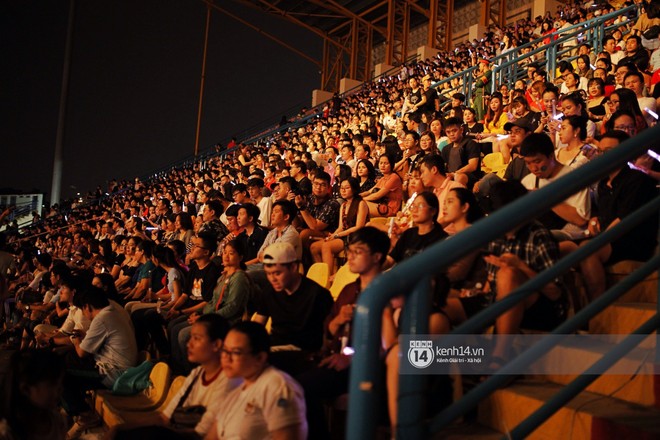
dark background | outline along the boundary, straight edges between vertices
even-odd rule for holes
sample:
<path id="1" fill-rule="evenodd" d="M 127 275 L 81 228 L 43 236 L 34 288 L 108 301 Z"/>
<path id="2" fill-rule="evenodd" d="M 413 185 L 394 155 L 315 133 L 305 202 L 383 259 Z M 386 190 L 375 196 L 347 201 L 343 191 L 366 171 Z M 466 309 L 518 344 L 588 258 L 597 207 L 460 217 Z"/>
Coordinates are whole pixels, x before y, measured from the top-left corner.
<path id="1" fill-rule="evenodd" d="M 77 0 L 63 161 L 62 198 L 93 189 L 111 179 L 144 176 L 193 153 L 207 5 L 197 0 Z M 50 193 L 69 4 L 69 0 L 8 0 L 0 6 L 1 69 L 0 74 L 0 187 L 28 191 Z M 200 150 L 257 125 L 265 126 L 279 120 L 283 113 L 311 104 L 311 90 L 320 86 L 320 75 L 316 66 L 240 23 L 214 10 L 211 17 Z M 322 42 L 316 35 L 283 20 L 228 1 L 220 1 L 219 5 L 295 46 L 316 59 L 321 59 Z"/>

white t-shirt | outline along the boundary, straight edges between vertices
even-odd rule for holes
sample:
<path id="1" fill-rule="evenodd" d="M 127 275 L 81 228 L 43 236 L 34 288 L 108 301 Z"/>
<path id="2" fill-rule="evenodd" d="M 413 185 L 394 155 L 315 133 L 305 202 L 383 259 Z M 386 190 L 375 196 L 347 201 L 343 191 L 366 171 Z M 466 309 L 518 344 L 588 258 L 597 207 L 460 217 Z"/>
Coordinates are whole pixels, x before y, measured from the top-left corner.
<path id="1" fill-rule="evenodd" d="M 183 405 L 185 407 L 199 405 L 205 406 L 206 410 L 200 421 L 195 428 L 195 431 L 203 437 L 212 425 L 218 413 L 218 409 L 228 394 L 242 383 L 242 379 L 228 379 L 222 371 L 219 376 L 211 383 L 205 386 L 202 382 L 202 377 L 199 377 L 195 382 Z M 163 415 L 170 419 L 184 394 L 188 389 L 193 380 L 202 372 L 202 367 L 197 367 L 188 375 L 182 386 L 163 411 Z"/>
<path id="2" fill-rule="evenodd" d="M 563 202 L 576 209 L 578 215 L 584 219 L 589 219 L 591 212 L 591 201 L 588 188 L 585 188 L 572 195 Z M 541 188 L 564 176 L 575 169 L 568 166 L 564 166 L 556 176 L 550 179 L 539 178 L 538 184 L 538 188 Z M 571 223 L 567 223 L 562 230 L 568 234 L 573 238 L 583 237 L 582 232 L 584 230 Z M 521 180 L 522 185 L 529 190 L 536 189 L 536 181 L 537 177 L 533 174 L 529 174 Z"/>
<path id="3" fill-rule="evenodd" d="M 301 425 L 301 430 L 307 432 L 306 410 L 303 391 L 300 385 L 287 374 L 271 366 L 266 368 L 254 383 L 249 386 L 244 385 L 237 388 L 226 397 L 219 410 L 216 420 L 218 438 L 236 440 L 241 439 L 250 440 L 267 439 L 271 438 L 270 432 L 294 425 Z"/>
<path id="4" fill-rule="evenodd" d="M 270 197 L 263 197 L 257 205 L 260 210 L 259 221 L 260 219 L 260 225 L 269 229 L 270 225 L 270 219 L 272 208 L 272 201 Z"/>

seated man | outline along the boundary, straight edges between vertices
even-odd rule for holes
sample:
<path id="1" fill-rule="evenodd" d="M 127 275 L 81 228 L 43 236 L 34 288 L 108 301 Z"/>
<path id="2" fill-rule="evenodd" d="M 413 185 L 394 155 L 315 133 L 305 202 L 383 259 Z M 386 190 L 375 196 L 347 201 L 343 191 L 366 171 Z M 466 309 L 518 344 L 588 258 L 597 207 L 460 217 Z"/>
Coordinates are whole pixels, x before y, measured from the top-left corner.
<path id="1" fill-rule="evenodd" d="M 504 237 L 489 242 L 487 258 L 488 284 L 485 290 L 494 294 L 495 299 L 499 300 L 511 294 L 514 290 L 539 273 L 553 266 L 559 259 L 558 244 L 546 227 L 535 220 L 507 232 Z M 545 331 L 550 331 L 562 322 L 566 316 L 565 291 L 560 279 L 545 285 L 541 290 L 534 293 L 496 319 L 495 328 L 496 334 L 518 334 L 521 327 Z M 491 202 L 494 210 L 499 209 L 525 195 L 528 191 L 517 181 L 502 181 L 495 184 L 492 189 Z M 502 365 L 507 357 L 508 346 L 503 338 L 499 338 L 493 350 L 493 366 Z"/>
<path id="2" fill-rule="evenodd" d="M 471 187 L 478 181 L 481 176 L 480 164 L 481 160 L 481 150 L 479 144 L 471 138 L 464 135 L 462 120 L 455 118 L 449 118 L 445 124 L 445 131 L 448 137 L 449 143 L 441 152 L 442 157 L 446 165 L 447 171 L 453 178 L 456 182 L 460 183 L 464 186 Z"/>
<path id="3" fill-rule="evenodd" d="M 576 246 L 570 241 L 582 238 L 590 215 L 591 207 L 590 197 L 588 188 L 584 188 L 571 196 L 548 212 L 541 214 L 537 219 L 546 227 L 551 230 L 560 243 L 562 255 L 574 250 Z M 555 150 L 551 140 L 548 136 L 542 133 L 532 133 L 523 140 L 521 147 L 521 153 L 530 172 L 521 182 L 524 187 L 529 190 L 534 190 L 545 186 L 574 170 L 570 166 L 565 166 L 558 162 L 555 156 Z"/>
<path id="4" fill-rule="evenodd" d="M 631 169 L 624 165 L 613 171 L 605 178 L 599 182 L 596 200 L 598 208 L 598 216 L 592 218 L 589 223 L 590 235 L 595 235 L 616 225 L 625 217 L 655 198 L 657 194 L 656 183 L 652 178 L 639 171 Z M 583 260 L 581 267 L 590 299 L 595 299 L 605 291 L 606 283 L 605 265 L 610 265 L 623 260 L 645 261 L 651 258 L 657 244 L 658 219 L 655 214 L 628 232 Z M 616 147 L 627 139 L 628 135 L 621 131 L 606 132 L 600 142 L 600 150 L 604 152 Z"/>
<path id="5" fill-rule="evenodd" d="M 102 289 L 95 287 L 88 287 L 81 299 L 83 314 L 92 322 L 87 332 L 78 329 L 71 338 L 77 356 L 69 357 L 64 383 L 63 401 L 70 415 L 77 416 L 83 413 L 87 416 L 80 420 L 78 426 L 74 426 L 74 431 L 86 428 L 86 424 L 95 422 L 94 414 L 89 414 L 89 407 L 85 400 L 85 391 L 104 387 L 111 388 L 117 378 L 129 368 L 135 366 L 137 361 L 137 346 L 133 329 L 128 313 L 116 304 L 111 304 Z"/>
<path id="6" fill-rule="evenodd" d="M 293 374 L 308 368 L 311 354 L 319 350 L 323 341 L 323 324 L 333 304 L 333 300 L 328 290 L 300 274 L 298 256 L 290 243 L 276 242 L 264 250 L 263 264 L 271 288 L 264 292 L 256 291 L 253 300 L 256 311 L 252 320 L 265 325 L 269 317 L 272 319 L 271 338 L 273 349 L 271 360 L 274 365 Z"/>
<path id="7" fill-rule="evenodd" d="M 325 351 L 326 355 L 316 367 L 296 377 L 305 390 L 310 438 L 319 439 L 330 438 L 323 410 L 323 400 L 337 397 L 348 392 L 349 369 L 352 358 L 350 347 L 351 324 L 357 297 L 380 273 L 389 248 L 389 240 L 386 234 L 373 227 L 365 227 L 352 234 L 347 252 L 349 268 L 351 272 L 359 274 L 358 280 L 345 286 L 342 290 L 324 324 L 326 334 L 330 342 Z M 344 350 L 348 347 L 349 351 Z"/>
<path id="8" fill-rule="evenodd" d="M 308 254 L 311 241 L 313 237 L 325 237 L 329 232 L 337 229 L 339 212 L 339 204 L 332 196 L 332 190 L 330 184 L 330 176 L 324 172 L 318 172 L 313 180 L 312 194 L 306 197 L 301 195 L 295 196 L 295 203 L 300 212 L 300 218 L 303 224 L 300 235 L 303 245 L 303 251 Z"/>

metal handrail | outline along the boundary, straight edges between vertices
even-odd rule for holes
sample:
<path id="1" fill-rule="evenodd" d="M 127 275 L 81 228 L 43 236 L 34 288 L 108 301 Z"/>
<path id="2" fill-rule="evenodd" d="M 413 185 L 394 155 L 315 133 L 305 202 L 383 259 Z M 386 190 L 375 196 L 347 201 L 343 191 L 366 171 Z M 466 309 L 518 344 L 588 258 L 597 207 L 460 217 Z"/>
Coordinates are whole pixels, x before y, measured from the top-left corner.
<path id="1" fill-rule="evenodd" d="M 410 291 L 417 281 L 448 266 L 453 262 L 518 226 L 533 219 L 537 214 L 561 202 L 572 194 L 606 175 L 629 160 L 642 154 L 649 148 L 660 146 L 660 125 L 643 132 L 633 139 L 628 140 L 620 146 L 582 166 L 579 172 L 570 173 L 552 184 L 531 193 L 476 223 L 450 239 L 429 247 L 422 253 L 398 265 L 392 270 L 375 279 L 359 298 L 356 308 L 353 339 L 355 350 L 351 371 L 348 424 L 348 439 L 373 438 L 376 423 L 374 411 L 375 399 L 374 371 L 378 370 L 381 312 L 390 298 Z M 476 328 L 484 327 L 487 323 L 476 316 L 458 329 L 462 331 L 468 326 Z M 499 307 L 499 301 L 488 308 Z M 498 380 L 496 375 L 489 380 Z M 403 328 L 404 333 L 410 329 Z"/>

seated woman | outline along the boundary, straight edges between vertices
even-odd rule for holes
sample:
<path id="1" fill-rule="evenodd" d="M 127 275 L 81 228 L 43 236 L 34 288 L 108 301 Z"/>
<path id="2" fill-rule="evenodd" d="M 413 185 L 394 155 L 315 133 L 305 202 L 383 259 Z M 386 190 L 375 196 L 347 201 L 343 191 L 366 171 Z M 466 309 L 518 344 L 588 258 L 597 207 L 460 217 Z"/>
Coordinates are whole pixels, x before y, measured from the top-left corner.
<path id="1" fill-rule="evenodd" d="M 378 163 L 379 169 L 383 175 L 378 181 L 373 189 L 369 192 L 359 194 L 367 203 L 369 208 L 369 215 L 372 217 L 386 216 L 384 217 L 394 216 L 401 206 L 403 195 L 401 178 L 394 171 L 395 160 L 392 156 L 385 154 L 380 157 Z"/>
<path id="2" fill-rule="evenodd" d="M 242 378 L 244 382 L 243 386 L 236 388 L 224 400 L 218 409 L 215 423 L 206 436 L 206 440 L 217 440 L 227 438 L 237 438 L 260 439 L 271 438 L 293 440 L 302 440 L 306 438 L 308 429 L 305 410 L 304 393 L 300 385 L 287 374 L 271 366 L 268 361 L 270 350 L 270 342 L 268 334 L 263 326 L 255 322 L 236 323 L 228 333 L 221 355 L 223 373 L 230 378 Z"/>
<path id="3" fill-rule="evenodd" d="M 410 208 L 414 227 L 408 229 L 401 234 L 399 239 L 387 258 L 386 266 L 390 266 L 414 255 L 436 242 L 447 237 L 446 233 L 437 221 L 439 210 L 439 202 L 437 196 L 431 192 L 423 192 L 417 195 Z"/>
<path id="4" fill-rule="evenodd" d="M 457 297 L 451 294 L 442 310 L 452 326 L 458 325 L 485 308 L 491 303 L 491 297 L 481 290 L 486 283 L 487 277 L 485 262 L 482 257 L 482 250 L 477 250 L 460 259 L 447 269 L 447 276 L 452 286 L 461 291 Z M 479 206 L 473 194 L 463 187 L 450 190 L 443 208 L 443 214 L 454 226 L 456 233 L 466 229 L 483 216 L 483 212 Z"/>
<path id="5" fill-rule="evenodd" d="M 242 381 L 240 378 L 230 378 L 224 373 L 221 363 L 221 352 L 229 327 L 228 321 L 219 315 L 209 314 L 198 318 L 192 327 L 190 339 L 187 344 L 187 356 L 189 361 L 198 365 L 187 377 L 183 385 L 162 412 L 145 412 L 136 417 L 136 422 L 119 425 L 111 431 L 109 437 L 121 440 L 153 438 L 202 438 L 207 434 L 218 413 L 218 409 L 229 393 L 240 385 Z M 177 413 L 180 408 L 189 408 L 198 406 L 199 418 L 182 423 L 177 418 Z"/>
<path id="6" fill-rule="evenodd" d="M 358 194 L 359 186 L 356 178 L 350 177 L 340 182 L 340 194 L 342 199 L 345 200 L 340 207 L 340 220 L 338 229 L 324 239 L 312 243 L 310 250 L 315 262 L 323 262 L 328 265 L 330 275 L 334 274 L 334 262 L 335 256 L 344 250 L 345 244 L 349 235 L 354 232 L 365 226 L 369 213 L 369 209 L 367 205 Z"/>
<path id="7" fill-rule="evenodd" d="M 588 91 L 587 110 L 589 118 L 596 123 L 602 121 L 606 113 L 604 102 L 606 98 L 605 95 L 605 82 L 600 78 L 591 78 L 588 83 Z"/>
<path id="8" fill-rule="evenodd" d="M 376 182 L 376 171 L 371 161 L 367 159 L 362 159 L 358 161 L 356 168 L 356 174 L 359 181 L 359 189 L 358 193 L 362 194 L 371 190 L 375 186 Z"/>
<path id="9" fill-rule="evenodd" d="M 115 286 L 120 293 L 127 293 L 132 286 L 132 280 L 140 265 L 139 259 L 135 254 L 137 246 L 142 242 L 141 238 L 133 236 L 133 237 L 128 238 L 124 251 L 125 258 L 116 278 Z M 113 268 L 113 274 L 115 271 Z"/>
<path id="10" fill-rule="evenodd" d="M 588 162 L 595 148 L 585 142 L 587 129 L 587 118 L 583 116 L 569 116 L 562 121 L 559 133 L 560 145 L 563 145 L 556 149 L 556 159 L 562 164 L 571 167 L 578 167 Z"/>

